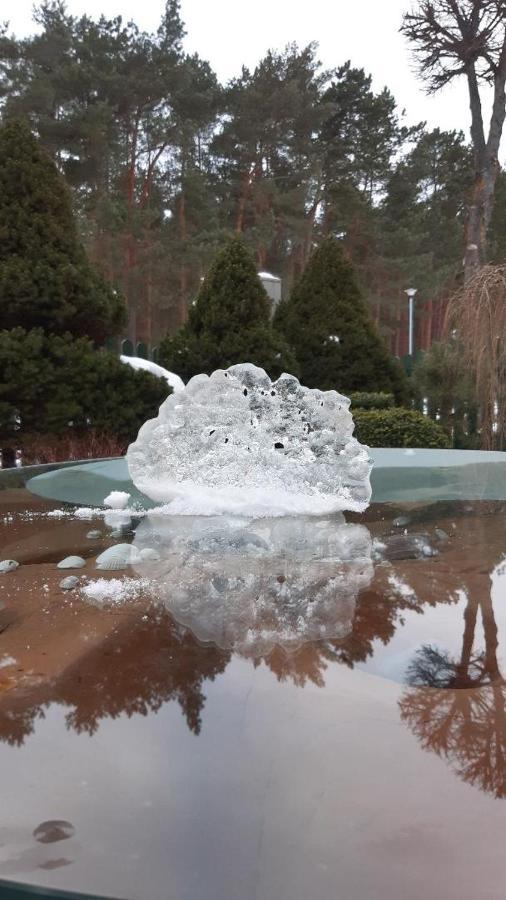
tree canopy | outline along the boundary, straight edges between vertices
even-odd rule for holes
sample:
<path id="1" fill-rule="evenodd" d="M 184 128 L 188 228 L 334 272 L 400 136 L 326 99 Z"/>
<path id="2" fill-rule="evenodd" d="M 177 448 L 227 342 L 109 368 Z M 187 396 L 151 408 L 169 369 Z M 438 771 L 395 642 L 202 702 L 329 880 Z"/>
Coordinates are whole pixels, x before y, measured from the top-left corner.
<path id="1" fill-rule="evenodd" d="M 208 62 L 181 49 L 184 30 L 177 0 L 167 3 L 158 28 L 150 34 L 119 18 L 72 16 L 63 3 L 46 0 L 36 10 L 37 33 L 24 38 L 0 31 L 0 114 L 28 119 L 43 145 L 69 184 L 80 235 L 90 258 L 127 299 L 132 341 L 136 333 L 158 345 L 159 334 L 177 330 L 184 322 L 207 269 L 234 230 L 243 234 L 260 267 L 282 277 L 286 294 L 302 274 L 314 244 L 329 236 L 341 238 L 379 327 L 398 355 L 403 355 L 398 338 L 403 332 L 404 289 L 416 278 L 418 308 L 443 294 L 461 267 L 465 223 L 474 163 L 461 135 L 432 133 L 419 124 L 408 127 L 388 88 L 375 89 L 368 71 L 342 59 L 331 71 L 321 68 L 316 44 L 268 52 L 252 69 L 245 68 L 229 84 L 221 85 Z M 439 319 L 429 310 L 426 334 L 437 332 Z M 437 169 L 437 183 L 430 178 Z"/>

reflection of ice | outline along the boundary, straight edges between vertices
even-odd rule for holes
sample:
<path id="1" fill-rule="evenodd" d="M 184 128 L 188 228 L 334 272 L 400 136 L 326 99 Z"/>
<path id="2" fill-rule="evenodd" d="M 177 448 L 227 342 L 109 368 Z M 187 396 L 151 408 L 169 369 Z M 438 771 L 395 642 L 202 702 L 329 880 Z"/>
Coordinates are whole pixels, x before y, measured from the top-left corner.
<path id="1" fill-rule="evenodd" d="M 157 547 L 161 560 L 141 564 L 135 568 L 152 582 L 155 592 L 178 622 L 189 627 L 199 640 L 235 649 L 249 656 L 265 655 L 277 644 L 291 651 L 307 641 L 345 637 L 351 632 L 357 593 L 370 584 L 373 573 L 371 558 L 372 546 L 368 530 L 363 526 L 346 524 L 343 517 L 263 519 L 176 517 L 151 515 L 142 521 L 136 533 L 135 544 L 138 548 Z"/>
<path id="2" fill-rule="evenodd" d="M 105 512 L 104 517 L 104 522 L 109 527 L 121 531 L 128 531 L 132 524 L 132 516 L 129 510 L 112 509 Z"/>

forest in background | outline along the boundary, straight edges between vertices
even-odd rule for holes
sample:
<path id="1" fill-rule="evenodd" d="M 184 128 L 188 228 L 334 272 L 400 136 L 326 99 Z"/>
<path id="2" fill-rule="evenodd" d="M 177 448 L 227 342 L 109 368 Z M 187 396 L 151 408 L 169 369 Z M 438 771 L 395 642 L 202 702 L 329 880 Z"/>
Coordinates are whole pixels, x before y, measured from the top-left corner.
<path id="1" fill-rule="evenodd" d="M 60 1 L 43 2 L 34 13 L 37 34 L 18 40 L 5 25 L 0 32 L 0 103 L 3 116 L 16 115 L 28 120 L 70 185 L 78 225 L 90 258 L 125 295 L 129 312 L 128 338 L 154 345 L 185 321 L 188 308 L 213 257 L 233 232 L 241 232 L 262 268 L 282 277 L 285 295 L 302 273 L 312 248 L 327 236 L 338 236 L 355 267 L 374 317 L 394 354 L 406 354 L 406 287 L 418 287 L 416 348 L 426 349 L 440 337 L 446 299 L 459 281 L 462 269 L 465 221 L 473 178 L 473 154 L 462 133 L 427 129 L 424 123 L 408 126 L 387 87 L 377 93 L 366 71 L 339 60 L 333 70 L 322 70 L 316 44 L 269 52 L 252 72 L 245 68 L 232 82 L 222 86 L 207 61 L 183 51 L 184 28 L 177 0 L 169 0 L 157 32 L 149 35 L 119 18 L 72 17 Z M 491 261 L 502 262 L 506 256 L 506 177 L 500 174 L 490 238 Z"/>

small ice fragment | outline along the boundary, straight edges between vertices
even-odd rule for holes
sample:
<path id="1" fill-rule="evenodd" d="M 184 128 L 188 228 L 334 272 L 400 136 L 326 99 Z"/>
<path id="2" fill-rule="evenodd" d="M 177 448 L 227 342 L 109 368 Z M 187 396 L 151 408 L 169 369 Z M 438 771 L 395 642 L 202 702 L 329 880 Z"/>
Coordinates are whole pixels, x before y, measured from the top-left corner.
<path id="1" fill-rule="evenodd" d="M 160 561 L 160 553 L 154 548 L 147 547 L 140 550 L 140 556 L 142 561 Z"/>
<path id="2" fill-rule="evenodd" d="M 79 583 L 79 578 L 76 576 L 68 576 L 60 581 L 59 586 L 62 590 L 71 590 L 77 587 Z"/>
<path id="3" fill-rule="evenodd" d="M 0 574 L 4 574 L 13 571 L 19 567 L 19 563 L 16 561 L 11 559 L 8 559 L 0 561 Z"/>
<path id="4" fill-rule="evenodd" d="M 108 496 L 104 498 L 104 504 L 112 509 L 121 510 L 126 508 L 128 504 L 130 498 L 130 494 L 126 492 L 120 491 L 112 491 Z"/>
<path id="5" fill-rule="evenodd" d="M 108 548 L 96 558 L 96 568 L 104 570 L 118 570 L 139 562 L 141 558 L 138 549 L 131 544 L 121 543 Z"/>
<path id="6" fill-rule="evenodd" d="M 101 531 L 97 530 L 91 530 L 86 534 L 86 538 L 91 540 L 95 540 L 99 539 L 103 536 L 102 535 Z"/>
<path id="7" fill-rule="evenodd" d="M 16 664 L 16 659 L 11 656 L 5 655 L 0 659 L 0 669 L 5 668 L 12 666 Z"/>
<path id="8" fill-rule="evenodd" d="M 57 568 L 61 569 L 76 568 L 80 568 L 85 566 L 85 561 L 82 557 L 78 556 L 71 556 L 66 557 L 57 564 Z"/>

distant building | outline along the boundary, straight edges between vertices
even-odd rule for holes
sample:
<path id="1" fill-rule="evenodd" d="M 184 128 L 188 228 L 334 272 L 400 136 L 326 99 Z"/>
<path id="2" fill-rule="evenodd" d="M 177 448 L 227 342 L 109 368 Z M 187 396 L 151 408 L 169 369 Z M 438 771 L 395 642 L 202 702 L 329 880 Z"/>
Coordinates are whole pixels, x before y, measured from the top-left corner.
<path id="1" fill-rule="evenodd" d="M 266 291 L 272 302 L 272 315 L 281 300 L 282 292 L 282 282 L 280 278 L 268 272 L 259 272 L 258 275 Z"/>

